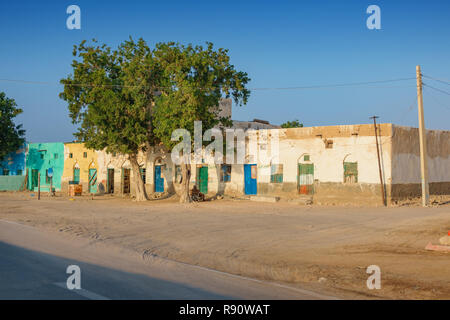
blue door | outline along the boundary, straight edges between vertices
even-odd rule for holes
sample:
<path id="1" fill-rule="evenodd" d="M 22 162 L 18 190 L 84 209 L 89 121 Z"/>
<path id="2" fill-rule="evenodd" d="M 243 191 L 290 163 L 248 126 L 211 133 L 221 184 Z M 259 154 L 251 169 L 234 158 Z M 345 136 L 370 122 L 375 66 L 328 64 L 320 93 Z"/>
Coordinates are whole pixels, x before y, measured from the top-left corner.
<path id="1" fill-rule="evenodd" d="M 256 164 L 245 164 L 244 166 L 245 194 L 250 195 L 256 195 L 257 193 L 257 181 L 256 176 L 257 178 L 257 171 L 256 173 L 257 168 Z"/>
<path id="2" fill-rule="evenodd" d="M 154 180 L 155 186 L 155 192 L 164 192 L 164 178 L 162 178 L 161 174 L 161 170 L 162 166 L 158 165 L 156 166 L 155 167 L 155 176 Z"/>

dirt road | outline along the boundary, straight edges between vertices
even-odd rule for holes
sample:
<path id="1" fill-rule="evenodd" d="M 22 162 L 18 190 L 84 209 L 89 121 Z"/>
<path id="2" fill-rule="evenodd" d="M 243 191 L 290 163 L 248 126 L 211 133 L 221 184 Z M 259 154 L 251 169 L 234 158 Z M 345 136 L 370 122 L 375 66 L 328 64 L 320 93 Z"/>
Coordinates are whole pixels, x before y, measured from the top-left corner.
<path id="1" fill-rule="evenodd" d="M 125 251 L 106 245 L 90 245 L 88 239 L 78 239 L 78 241 L 70 241 L 42 231 L 36 228 L 0 220 L 0 271 L 1 276 L 0 299 L 85 299 L 98 300 L 121 299 L 331 299 L 335 297 L 325 296 L 317 293 L 263 281 L 258 281 L 153 257 L 144 261 L 137 255 L 130 251 Z M 80 289 L 68 290 L 66 282 L 71 274 L 66 273 L 67 268 L 74 265 L 80 268 Z"/>
<path id="2" fill-rule="evenodd" d="M 65 197 L 36 199 L 28 193 L 1 193 L 0 198 L 0 219 L 35 226 L 48 232 L 56 232 L 65 238 L 74 241 L 89 240 L 89 246 L 103 244 L 132 251 L 146 259 L 156 257 L 205 267 L 238 275 L 267 280 L 346 298 L 444 299 L 450 299 L 450 254 L 424 251 L 424 247 L 430 241 L 434 243 L 450 229 L 450 205 L 428 208 L 413 207 L 373 208 L 301 206 L 289 203 L 266 203 L 222 200 L 186 205 L 179 204 L 170 199 L 137 203 L 124 199 L 110 197 L 78 198 L 71 200 Z M 366 285 L 367 278 L 366 269 L 370 265 L 377 265 L 381 268 L 382 290 L 369 290 Z"/>

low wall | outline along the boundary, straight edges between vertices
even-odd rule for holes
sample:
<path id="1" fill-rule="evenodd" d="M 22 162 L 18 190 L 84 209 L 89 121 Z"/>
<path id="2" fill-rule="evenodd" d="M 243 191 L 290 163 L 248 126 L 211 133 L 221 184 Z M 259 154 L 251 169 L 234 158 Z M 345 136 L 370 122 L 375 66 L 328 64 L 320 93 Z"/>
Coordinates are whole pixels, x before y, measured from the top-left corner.
<path id="1" fill-rule="evenodd" d="M 0 176 L 0 191 L 18 191 L 22 188 L 23 188 L 25 181 L 25 176 Z"/>

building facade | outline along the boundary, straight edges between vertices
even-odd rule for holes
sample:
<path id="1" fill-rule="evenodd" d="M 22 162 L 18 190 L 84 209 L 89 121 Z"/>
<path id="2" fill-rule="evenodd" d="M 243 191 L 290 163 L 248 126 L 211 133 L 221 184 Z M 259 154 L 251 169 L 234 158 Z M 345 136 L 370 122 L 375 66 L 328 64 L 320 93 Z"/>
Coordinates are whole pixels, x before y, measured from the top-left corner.
<path id="1" fill-rule="evenodd" d="M 25 143 L 22 147 L 15 152 L 8 154 L 0 163 L 0 191 L 17 191 L 23 189 L 25 186 L 25 174 L 26 176 L 25 158 L 27 146 Z"/>
<path id="2" fill-rule="evenodd" d="M 94 150 L 85 147 L 84 143 L 73 142 L 71 143 L 64 143 L 64 167 L 62 176 L 61 185 L 63 191 L 68 190 L 68 186 L 70 183 L 81 184 L 84 193 L 92 193 L 94 194 L 104 192 L 104 186 L 98 183 L 98 164 L 97 159 L 98 152 Z"/>
<path id="3" fill-rule="evenodd" d="M 37 191 L 39 179 L 38 178 L 40 173 L 40 186 L 42 191 L 50 191 L 50 184 L 55 191 L 61 191 L 61 181 L 64 168 L 64 145 L 61 141 L 56 143 L 30 143 L 28 146 L 28 151 L 26 155 L 26 167 L 28 175 L 28 190 Z"/>
<path id="4" fill-rule="evenodd" d="M 252 152 L 247 146 L 244 163 L 222 164 L 215 164 L 204 159 L 204 163 L 191 164 L 191 183 L 197 185 L 202 192 L 211 196 L 220 195 L 245 196 L 260 195 L 292 200 L 308 197 L 318 204 L 341 204 L 345 203 L 366 204 L 382 204 L 382 195 L 380 177 L 380 170 L 382 175 L 384 195 L 388 203 L 410 197 L 420 196 L 421 192 L 418 129 L 381 123 L 378 127 L 378 144 L 380 155 L 380 165 L 378 164 L 377 145 L 373 125 L 355 125 L 256 130 L 256 148 Z M 430 194 L 450 194 L 450 131 L 427 130 Z M 173 164 L 170 153 L 156 150 L 148 156 L 147 167 L 147 191 L 176 193 L 180 191 L 181 169 Z M 262 152 L 270 156 L 261 157 Z M 275 147 L 279 152 L 272 152 Z M 273 144 L 275 138 L 278 142 Z"/>

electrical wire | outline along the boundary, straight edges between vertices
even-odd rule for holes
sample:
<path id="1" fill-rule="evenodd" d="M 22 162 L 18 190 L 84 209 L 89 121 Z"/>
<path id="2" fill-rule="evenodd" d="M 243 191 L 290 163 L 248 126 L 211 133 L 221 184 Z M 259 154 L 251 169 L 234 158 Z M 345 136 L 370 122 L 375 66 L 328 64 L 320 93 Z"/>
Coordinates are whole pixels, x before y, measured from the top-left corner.
<path id="1" fill-rule="evenodd" d="M 276 90 L 301 90 L 314 89 L 335 88 L 342 87 L 359 86 L 363 86 L 368 85 L 403 81 L 416 79 L 414 78 L 398 78 L 396 79 L 380 80 L 374 81 L 356 82 L 335 84 L 317 85 L 304 86 L 286 87 L 271 87 L 249 88 L 249 90 L 261 91 Z M 100 85 L 77 83 L 72 83 L 70 84 L 58 84 L 66 86 L 87 87 L 95 87 L 118 88 L 136 88 L 149 87 L 151 86 L 129 85 L 114 85 L 110 84 Z M 0 79 L 1 82 L 9 82 L 30 84 L 51 85 L 56 84 L 51 82 L 35 81 L 25 80 L 11 79 Z M 173 87 L 152 87 L 154 90 L 171 88 Z M 386 86 L 383 88 L 396 87 L 394 86 Z"/>
<path id="2" fill-rule="evenodd" d="M 450 80 L 440 79 L 432 77 L 425 75 L 422 74 L 423 77 L 439 82 L 447 85 L 450 85 Z"/>
<path id="3" fill-rule="evenodd" d="M 445 105 L 440 102 L 432 93 L 431 95 L 431 91 L 429 91 L 427 90 L 428 93 L 430 93 L 430 96 L 436 103 L 442 107 L 448 109 L 446 110 L 450 110 L 450 106 Z"/>
<path id="4" fill-rule="evenodd" d="M 450 92 L 445 91 L 431 86 L 427 84 L 423 83 L 423 85 L 437 91 L 450 96 Z"/>

